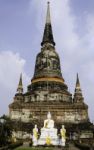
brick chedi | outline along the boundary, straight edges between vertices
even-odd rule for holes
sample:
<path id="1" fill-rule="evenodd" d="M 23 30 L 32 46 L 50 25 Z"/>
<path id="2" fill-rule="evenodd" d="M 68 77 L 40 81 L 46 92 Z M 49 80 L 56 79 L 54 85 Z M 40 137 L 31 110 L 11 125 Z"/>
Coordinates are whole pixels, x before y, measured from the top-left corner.
<path id="1" fill-rule="evenodd" d="M 36 61 L 34 75 L 32 79 L 31 78 L 31 83 L 27 88 L 27 92 L 25 93 L 23 92 L 22 79 L 22 75 L 21 75 L 18 87 L 12 104 L 9 105 L 10 118 L 13 120 L 22 120 L 22 122 L 31 122 L 36 121 L 36 123 L 43 123 L 43 120 L 46 119 L 46 116 L 49 111 L 51 112 L 52 116 L 55 121 L 56 124 L 71 123 L 77 124 L 80 123 L 84 123 L 89 121 L 88 114 L 88 107 L 84 102 L 84 98 L 83 98 L 79 80 L 78 76 L 77 74 L 77 78 L 74 96 L 72 99 L 72 94 L 68 91 L 68 87 L 66 84 L 62 75 L 60 64 L 60 60 L 59 56 L 56 51 L 55 46 L 54 38 L 53 35 L 51 22 L 50 15 L 50 7 L 48 2 L 47 14 L 45 27 L 43 37 L 43 39 L 41 43 L 41 50 L 38 54 L 36 58 Z"/>

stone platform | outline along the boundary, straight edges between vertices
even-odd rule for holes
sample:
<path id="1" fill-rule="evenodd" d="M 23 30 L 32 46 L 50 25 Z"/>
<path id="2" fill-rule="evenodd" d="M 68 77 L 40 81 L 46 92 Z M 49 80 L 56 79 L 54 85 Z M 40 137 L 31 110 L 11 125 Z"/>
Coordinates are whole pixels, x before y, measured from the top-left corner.
<path id="1" fill-rule="evenodd" d="M 50 140 L 48 142 L 51 142 L 48 144 L 53 145 L 59 145 L 59 139 L 57 133 L 57 129 L 52 128 L 54 129 L 48 129 L 42 128 L 41 130 L 41 134 L 39 140 L 38 141 L 38 145 L 46 145 L 47 143 L 47 140 Z"/>

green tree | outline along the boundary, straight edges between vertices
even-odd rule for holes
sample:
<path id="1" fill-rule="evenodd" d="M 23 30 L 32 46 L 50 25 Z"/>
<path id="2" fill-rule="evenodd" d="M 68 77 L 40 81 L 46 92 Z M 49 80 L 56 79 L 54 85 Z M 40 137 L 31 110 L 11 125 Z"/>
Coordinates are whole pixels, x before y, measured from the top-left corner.
<path id="1" fill-rule="evenodd" d="M 10 138 L 11 140 L 12 128 L 12 122 L 9 117 L 8 117 L 4 115 L 1 117 L 0 118 L 0 146 L 3 146 L 8 145 Z"/>

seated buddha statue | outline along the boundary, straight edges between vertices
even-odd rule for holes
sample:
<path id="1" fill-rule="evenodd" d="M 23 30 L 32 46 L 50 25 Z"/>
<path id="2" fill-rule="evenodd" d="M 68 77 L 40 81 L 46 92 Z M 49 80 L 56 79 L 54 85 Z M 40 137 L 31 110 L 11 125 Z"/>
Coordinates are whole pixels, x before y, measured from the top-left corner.
<path id="1" fill-rule="evenodd" d="M 44 125 L 42 129 L 41 127 L 41 132 L 40 136 L 39 141 L 38 140 L 39 145 L 45 145 L 45 144 L 49 145 L 53 144 L 51 145 L 58 145 L 58 139 L 57 130 L 58 129 L 54 128 L 54 120 L 51 119 L 51 113 L 49 112 L 48 111 L 47 118 L 48 119 L 44 120 Z"/>
<path id="2" fill-rule="evenodd" d="M 44 122 L 44 127 L 42 128 L 48 128 L 49 129 L 54 128 L 54 122 L 51 118 L 51 113 L 49 112 L 48 111 L 47 118 Z"/>

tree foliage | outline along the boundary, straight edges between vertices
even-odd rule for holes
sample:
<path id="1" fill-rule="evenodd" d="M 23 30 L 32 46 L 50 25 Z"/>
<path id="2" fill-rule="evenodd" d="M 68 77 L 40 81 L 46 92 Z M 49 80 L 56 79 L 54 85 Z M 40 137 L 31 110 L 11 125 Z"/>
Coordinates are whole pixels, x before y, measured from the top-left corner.
<path id="1" fill-rule="evenodd" d="M 4 115 L 0 117 L 0 119 L 3 119 L 3 122 L 0 122 L 0 147 L 3 146 L 7 145 L 9 143 L 12 133 L 12 123 L 9 117 L 8 117 Z"/>

